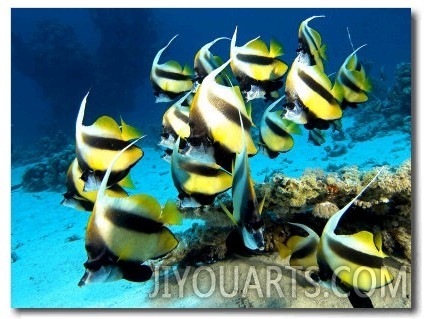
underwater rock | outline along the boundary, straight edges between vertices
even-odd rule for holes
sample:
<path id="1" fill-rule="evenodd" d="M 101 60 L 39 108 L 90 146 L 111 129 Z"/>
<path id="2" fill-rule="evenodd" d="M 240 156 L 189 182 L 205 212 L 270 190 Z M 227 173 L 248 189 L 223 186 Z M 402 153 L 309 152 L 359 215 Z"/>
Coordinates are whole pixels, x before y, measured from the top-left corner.
<path id="1" fill-rule="evenodd" d="M 38 192 L 46 190 L 60 191 L 64 189 L 65 185 L 65 177 L 70 163 L 75 156 L 75 150 L 72 145 L 64 146 L 55 152 L 49 154 L 44 160 L 27 168 L 22 177 L 22 187 L 25 191 L 32 192 Z"/>
<path id="2" fill-rule="evenodd" d="M 338 157 L 343 155 L 347 153 L 348 149 L 347 148 L 344 144 L 333 144 L 333 146 L 327 146 L 324 148 L 327 153 L 328 156 L 331 157 Z"/>
<path id="3" fill-rule="evenodd" d="M 391 89 L 389 94 L 388 99 L 391 104 L 397 105 L 399 110 L 403 116 L 411 115 L 411 63 L 402 62 L 397 65 L 395 73 L 395 84 Z"/>

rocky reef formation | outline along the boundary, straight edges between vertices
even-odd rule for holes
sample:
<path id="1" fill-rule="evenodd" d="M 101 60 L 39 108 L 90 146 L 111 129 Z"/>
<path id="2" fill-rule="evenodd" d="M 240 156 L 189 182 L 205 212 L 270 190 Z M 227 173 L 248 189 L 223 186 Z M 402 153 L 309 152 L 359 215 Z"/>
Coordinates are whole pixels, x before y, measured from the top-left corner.
<path id="1" fill-rule="evenodd" d="M 64 134 L 60 131 L 52 137 L 44 137 L 39 140 L 34 147 L 26 150 L 18 151 L 12 154 L 12 162 L 16 165 L 24 165 L 29 164 L 26 169 L 23 175 L 21 185 L 25 191 L 36 192 L 48 190 L 57 191 L 64 190 L 67 170 L 75 155 L 75 147 Z"/>
<path id="2" fill-rule="evenodd" d="M 265 225 L 266 245 L 265 254 L 276 252 L 275 240 L 284 241 L 291 236 L 292 230 L 288 222 L 294 222 L 306 224 L 320 234 L 327 220 L 336 212 L 350 202 L 378 171 L 361 172 L 355 167 L 347 167 L 339 173 L 326 173 L 320 170 L 307 170 L 302 177 L 298 179 L 288 177 L 276 172 L 269 182 L 257 186 L 257 194 L 259 198 L 266 197 L 263 215 Z M 360 229 L 380 229 L 383 235 L 383 250 L 392 257 L 399 258 L 409 265 L 411 258 L 411 161 L 408 160 L 396 169 L 385 168 L 378 177 L 376 182 L 371 185 L 349 211 L 349 222 L 342 223 L 340 232 L 351 233 Z M 205 226 L 195 224 L 182 235 L 181 243 L 172 256 L 164 260 L 163 264 L 199 265 L 212 263 L 227 258 L 232 254 L 245 253 L 241 248 L 241 240 L 230 220 L 217 204 L 205 208 L 184 210 L 185 218 L 197 218 L 205 220 Z M 228 207 L 229 201 L 222 200 Z"/>

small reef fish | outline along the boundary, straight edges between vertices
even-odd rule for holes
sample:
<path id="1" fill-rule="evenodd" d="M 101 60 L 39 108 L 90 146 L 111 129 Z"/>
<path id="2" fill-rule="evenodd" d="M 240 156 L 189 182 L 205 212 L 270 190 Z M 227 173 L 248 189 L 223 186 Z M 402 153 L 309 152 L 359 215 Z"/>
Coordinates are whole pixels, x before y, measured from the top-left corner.
<path id="1" fill-rule="evenodd" d="M 330 279 L 335 274 L 342 285 L 350 289 L 356 289 L 362 292 L 367 292 L 375 288 L 381 287 L 390 283 L 393 279 L 392 275 L 385 266 L 383 262 L 387 256 L 382 250 L 382 242 L 381 233 L 373 234 L 368 231 L 361 231 L 354 234 L 346 235 L 340 235 L 335 232 L 342 217 L 350 207 L 375 180 L 383 169 L 381 169 L 375 176 L 363 189 L 358 195 L 343 208 L 331 217 L 326 224 L 322 233 L 317 252 L 317 261 L 319 266 L 321 278 Z M 362 269 L 366 271 L 357 271 Z"/>
<path id="2" fill-rule="evenodd" d="M 250 106 L 247 108 L 243 99 L 239 86 L 226 86 L 221 84 L 216 81 L 216 76 L 231 62 L 229 60 L 205 77 L 198 89 L 192 101 L 189 115 L 190 135 L 187 141 L 194 145 L 204 145 L 210 147 L 217 143 L 223 152 L 233 154 L 240 153 L 242 146 L 242 141 L 235 136 L 241 136 L 242 132 L 238 118 L 238 112 L 240 111 L 246 132 L 247 154 L 252 155 L 257 154 L 257 149 L 251 136 L 250 131 L 251 126 L 253 125 L 250 112 Z"/>
<path id="3" fill-rule="evenodd" d="M 357 52 L 367 44 L 365 44 L 353 51 L 346 59 L 339 70 L 337 74 L 334 86 L 336 90 L 342 90 L 343 96 L 341 103 L 342 108 L 346 108 L 347 106 L 356 107 L 358 103 L 362 103 L 368 101 L 368 92 L 370 92 L 372 88 L 370 80 L 368 79 L 364 68 L 358 59 Z"/>
<path id="4" fill-rule="evenodd" d="M 193 78 L 194 74 L 192 69 L 187 64 L 183 67 L 176 61 L 170 60 L 162 64 L 159 64 L 160 57 L 164 51 L 178 35 L 175 35 L 168 43 L 167 45 L 158 51 L 153 61 L 150 76 L 150 80 L 156 98 L 155 103 L 166 102 L 170 102 L 177 98 L 177 97 L 193 88 Z"/>
<path id="5" fill-rule="evenodd" d="M 61 203 L 63 205 L 74 208 L 79 210 L 92 211 L 96 198 L 97 194 L 97 190 L 84 192 L 84 182 L 81 178 L 82 172 L 79 166 L 76 157 L 69 167 L 67 174 L 66 182 L 66 186 L 67 190 Z M 115 197 L 127 197 L 128 195 L 126 191 L 118 184 L 112 184 L 106 191 L 108 196 Z"/>
<path id="6" fill-rule="evenodd" d="M 203 205 L 208 205 L 212 203 L 217 195 L 229 189 L 232 185 L 232 177 L 231 173 L 225 170 L 213 161 L 208 159 L 207 155 L 203 153 L 201 158 L 198 157 L 199 152 L 192 156 L 185 151 L 181 153 L 179 149 L 180 145 L 180 139 L 178 137 L 171 156 L 171 173 L 174 184 L 179 193 L 179 198 L 181 203 L 181 207 L 199 207 Z"/>
<path id="7" fill-rule="evenodd" d="M 101 116 L 90 126 L 83 126 L 83 122 L 88 92 L 83 99 L 78 114 L 76 124 L 76 155 L 79 166 L 83 173 L 81 177 L 85 183 L 84 191 L 97 190 L 104 175 L 109 165 L 118 152 L 128 145 L 128 141 L 141 136 L 141 133 L 135 128 L 127 124 L 121 119 L 121 127 L 113 118 L 106 116 Z M 142 150 L 137 146 L 134 145 L 121 155 L 121 158 L 115 164 L 110 175 L 108 186 L 117 183 L 126 177 L 133 166 L 141 159 L 144 154 Z"/>
<path id="8" fill-rule="evenodd" d="M 87 225 L 85 240 L 85 246 L 88 258 L 84 264 L 85 272 L 78 285 L 81 287 L 91 283 L 100 283 L 123 279 L 136 282 L 142 282 L 150 279 L 153 273 L 152 268 L 142 263 L 150 259 L 161 258 L 173 250 L 178 244 L 178 240 L 165 225 L 181 224 L 182 218 L 174 202 L 168 200 L 163 209 L 155 198 L 146 194 L 137 194 L 126 197 L 110 197 L 106 192 L 108 179 L 116 161 L 138 140 L 135 140 L 118 153 L 113 159 L 106 172 L 98 192 L 95 204 Z"/>
<path id="9" fill-rule="evenodd" d="M 256 98 L 273 98 L 275 92 L 284 85 L 281 79 L 288 70 L 288 65 L 278 58 L 284 54 L 282 45 L 274 39 L 271 40 L 269 48 L 259 37 L 252 40 L 240 47 L 236 46 L 237 32 L 236 26 L 231 42 L 230 56 L 231 60 L 231 69 L 240 84 L 242 91 L 246 92 L 246 100 L 249 101 Z"/>
<path id="10" fill-rule="evenodd" d="M 332 84 L 329 78 L 318 65 L 308 65 L 303 62 L 306 54 L 301 52 L 295 59 L 287 76 L 285 89 L 286 99 L 284 118 L 299 124 L 304 124 L 307 129 L 319 128 L 320 129 L 326 129 L 330 126 L 329 121 L 340 119 L 343 113 L 339 101 L 342 96 L 341 90 L 334 89 Z"/>
<path id="11" fill-rule="evenodd" d="M 284 95 L 267 107 L 261 119 L 260 128 L 260 139 L 265 153 L 268 157 L 273 158 L 277 157 L 281 153 L 291 150 L 294 145 L 294 140 L 291 134 L 301 134 L 301 129 L 296 123 L 282 118 L 282 110 L 272 112 L 273 108 L 284 98 Z"/>
<path id="12" fill-rule="evenodd" d="M 230 38 L 224 37 L 220 37 L 204 45 L 196 54 L 194 60 L 194 68 L 195 74 L 199 80 L 199 82 L 214 70 L 223 64 L 222 60 L 219 56 L 215 56 L 210 52 L 210 48 L 217 42 L 221 40 L 230 40 Z"/>
<path id="13" fill-rule="evenodd" d="M 308 26 L 308 23 L 312 20 L 316 18 L 326 17 L 322 15 L 320 16 L 313 16 L 303 21 L 300 25 L 298 33 L 299 48 L 298 51 L 303 51 L 309 56 L 310 60 L 310 65 L 316 65 L 320 70 L 324 72 L 324 66 L 323 61 L 328 59 L 327 58 L 325 51 L 326 51 L 326 45 L 322 43 L 321 36 L 318 31 Z"/>
<path id="14" fill-rule="evenodd" d="M 177 101 L 170 107 L 166 111 L 163 116 L 162 123 L 162 131 L 160 145 L 169 149 L 173 149 L 177 137 L 184 139 L 190 135 L 189 118 L 190 107 L 182 104 L 187 100 L 193 91 L 189 91 L 181 98 Z"/>
<path id="15" fill-rule="evenodd" d="M 317 267 L 318 265 L 316 256 L 320 238 L 312 229 L 305 225 L 297 223 L 289 223 L 304 230 L 308 234 L 306 237 L 302 236 L 296 235 L 290 237 L 285 244 L 277 241 L 275 243 L 281 258 L 285 258 L 290 256 L 289 264 L 292 266 L 297 266 L 306 268 L 311 267 Z"/>
<path id="16" fill-rule="evenodd" d="M 264 223 L 261 217 L 265 196 L 259 206 L 251 176 L 246 147 L 246 135 L 244 129 L 242 135 L 243 145 L 241 152 L 236 154 L 233 172 L 232 192 L 233 208 L 233 214 L 230 213 L 225 206 L 221 205 L 228 217 L 240 228 L 244 245 L 249 249 L 254 251 L 257 250 L 262 251 L 265 249 L 264 234 Z M 243 123 L 239 112 L 241 126 L 243 129 Z"/>

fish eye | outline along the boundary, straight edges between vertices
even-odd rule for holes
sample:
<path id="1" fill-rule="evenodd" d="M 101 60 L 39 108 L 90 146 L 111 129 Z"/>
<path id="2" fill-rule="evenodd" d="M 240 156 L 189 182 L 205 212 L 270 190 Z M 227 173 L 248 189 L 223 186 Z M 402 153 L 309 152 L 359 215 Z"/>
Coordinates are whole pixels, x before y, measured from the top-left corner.
<path id="1" fill-rule="evenodd" d="M 289 110 L 293 110 L 295 108 L 295 104 L 292 102 L 285 102 L 287 103 L 283 104 L 283 107 Z"/>

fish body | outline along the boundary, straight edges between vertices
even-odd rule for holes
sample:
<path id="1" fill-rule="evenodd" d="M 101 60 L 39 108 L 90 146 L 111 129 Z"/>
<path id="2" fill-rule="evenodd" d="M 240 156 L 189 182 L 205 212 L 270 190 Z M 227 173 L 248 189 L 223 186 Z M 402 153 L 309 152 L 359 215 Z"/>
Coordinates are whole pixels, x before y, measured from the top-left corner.
<path id="1" fill-rule="evenodd" d="M 260 206 L 257 200 L 253 182 L 251 176 L 246 145 L 246 135 L 243 131 L 242 136 L 243 144 L 241 152 L 236 154 L 233 172 L 232 190 L 233 210 L 233 217 L 239 227 L 240 227 L 244 244 L 249 249 L 263 251 L 265 247 L 263 231 L 264 231 L 264 223 L 261 217 L 264 199 Z M 241 126 L 243 129 L 243 123 L 239 114 Z"/>
<path id="2" fill-rule="evenodd" d="M 221 57 L 215 56 L 211 53 L 210 48 L 217 42 L 221 40 L 230 40 L 229 38 L 223 37 L 219 37 L 211 42 L 207 43 L 197 52 L 194 58 L 194 68 L 195 74 L 198 78 L 202 80 L 206 76 L 214 70 L 223 64 Z"/>
<path id="3" fill-rule="evenodd" d="M 79 210 L 92 211 L 96 198 L 97 194 L 97 190 L 89 191 L 84 191 L 85 183 L 81 178 L 82 174 L 82 171 L 79 166 L 76 157 L 69 167 L 67 174 L 66 183 L 67 192 L 63 195 L 64 197 L 62 204 L 66 206 L 74 208 Z M 127 192 L 118 184 L 112 184 L 106 191 L 109 196 L 116 197 L 124 197 L 128 196 Z"/>
<path id="4" fill-rule="evenodd" d="M 329 127 L 328 121 L 340 119 L 343 113 L 339 101 L 341 95 L 340 91 L 333 89 L 333 85 L 327 75 L 316 65 L 307 65 L 302 62 L 302 57 L 305 53 L 299 53 L 295 60 L 287 76 L 285 88 L 285 93 L 287 102 L 285 108 L 284 118 L 299 124 L 305 124 L 308 129 L 316 127 L 321 129 L 325 129 Z"/>
<path id="5" fill-rule="evenodd" d="M 155 198 L 146 194 L 137 194 L 127 197 L 112 197 L 106 194 L 108 178 L 115 163 L 126 150 L 134 145 L 131 143 L 118 153 L 113 159 L 101 183 L 93 210 L 89 219 L 86 230 L 85 245 L 88 258 L 84 264 L 85 272 L 78 285 L 84 286 L 90 283 L 105 282 L 122 279 L 139 282 L 146 281 L 152 277 L 152 269 L 148 266 L 142 264 L 147 260 L 163 257 L 177 246 L 178 241 L 165 224 L 181 224 L 181 216 L 174 202 L 168 201 L 163 208 Z"/>
<path id="6" fill-rule="evenodd" d="M 190 91 L 193 87 L 193 71 L 190 67 L 186 65 L 183 68 L 177 61 L 171 60 L 161 64 L 159 62 L 161 55 L 170 44 L 177 36 L 176 34 L 166 46 L 159 50 L 154 58 L 150 74 L 150 81 L 154 91 L 154 95 L 156 96 L 156 103 L 163 102 L 170 102 L 185 92 Z"/>
<path id="7" fill-rule="evenodd" d="M 232 185 L 232 175 L 212 160 L 207 157 L 204 153 L 200 159 L 198 154 L 193 156 L 189 154 L 184 154 L 179 151 L 180 143 L 180 139 L 178 137 L 171 156 L 171 173 L 174 184 L 178 191 L 182 207 L 196 207 L 211 204 L 217 195 L 229 189 Z"/>
<path id="8" fill-rule="evenodd" d="M 304 230 L 307 234 L 307 236 L 303 236 L 295 235 L 290 237 L 285 244 L 276 241 L 275 243 L 281 257 L 281 258 L 285 258 L 290 255 L 290 260 L 289 262 L 290 266 L 302 267 L 303 269 L 307 269 L 310 267 L 318 267 L 317 259 L 316 256 L 320 238 L 312 229 L 305 225 L 297 223 L 289 223 Z"/>
<path id="9" fill-rule="evenodd" d="M 242 132 L 238 116 L 240 111 L 246 132 L 247 151 L 249 155 L 253 155 L 257 153 L 257 149 L 253 141 L 250 133 L 250 129 L 253 124 L 250 113 L 247 109 L 240 90 L 239 86 L 226 86 L 221 84 L 216 81 L 216 77 L 230 62 L 229 60 L 205 77 L 198 89 L 192 101 L 189 115 L 190 135 L 188 140 L 195 140 L 194 145 L 200 143 L 213 144 L 217 143 L 224 151 L 232 154 L 241 152 L 242 147 L 242 143 L 240 139 L 233 137 L 241 136 Z"/>
<path id="10" fill-rule="evenodd" d="M 178 136 L 183 139 L 185 139 L 190 135 L 189 118 L 190 106 L 184 106 L 183 103 L 191 94 L 193 92 L 188 92 L 181 98 L 177 101 L 170 107 L 166 111 L 163 116 L 162 123 L 162 137 L 159 145 L 172 149 Z"/>
<path id="11" fill-rule="evenodd" d="M 124 148 L 129 144 L 129 140 L 136 138 L 142 134 L 137 129 L 127 124 L 122 119 L 120 126 L 115 120 L 110 117 L 106 116 L 99 117 L 91 126 L 84 126 L 83 122 L 88 93 L 87 93 L 82 102 L 78 114 L 76 124 L 76 155 L 79 166 L 83 173 L 82 178 L 85 182 L 85 191 L 97 190 L 104 175 L 109 165 L 118 152 Z M 110 175 L 109 185 L 117 183 L 125 178 L 128 174 L 131 168 L 141 159 L 144 154 L 142 150 L 137 146 L 133 145 L 117 160 Z"/>
<path id="12" fill-rule="evenodd" d="M 336 77 L 334 88 L 334 90 L 342 90 L 343 94 L 343 98 L 341 102 L 342 107 L 351 106 L 355 106 L 359 103 L 367 102 L 368 98 L 368 92 L 370 92 L 372 88 L 371 82 L 366 75 L 365 69 L 359 60 L 356 53 L 366 45 L 362 45 L 351 53 L 346 59 L 339 70 Z"/>
<path id="13" fill-rule="evenodd" d="M 277 91 L 284 84 L 280 80 L 288 70 L 288 65 L 278 58 L 284 54 L 281 44 L 275 40 L 271 40 L 269 49 L 262 39 L 256 38 L 252 40 L 240 47 L 236 46 L 237 27 L 231 40 L 230 59 L 231 57 L 231 68 L 243 91 L 247 92 L 248 100 L 255 98 L 267 97 L 271 97 L 271 92 Z"/>
<path id="14" fill-rule="evenodd" d="M 301 23 L 298 31 L 299 51 L 303 51 L 309 56 L 310 60 L 310 65 L 315 65 L 324 73 L 324 65 L 323 61 L 327 59 L 326 52 L 326 45 L 322 43 L 321 35 L 313 28 L 309 27 L 308 23 L 312 20 L 316 18 L 324 17 L 326 16 L 312 16 Z"/>
<path id="15" fill-rule="evenodd" d="M 342 209 L 332 216 L 326 224 L 322 233 L 317 253 L 317 259 L 321 273 L 329 272 L 328 276 L 334 274 L 345 287 L 357 289 L 362 292 L 367 292 L 373 289 L 386 285 L 392 281 L 393 277 L 385 266 L 383 262 L 387 256 L 382 250 L 382 241 L 380 233 L 375 235 L 367 231 L 361 231 L 354 234 L 346 235 L 340 235 L 335 233 L 341 218 L 354 202 L 370 185 L 375 180 L 379 172 L 360 193 Z"/>
<path id="16" fill-rule="evenodd" d="M 280 154 L 291 150 L 294 145 L 294 140 L 291 134 L 293 133 L 297 134 L 301 134 L 301 131 L 297 124 L 288 120 L 282 118 L 282 111 L 271 111 L 284 97 L 283 96 L 271 104 L 265 111 L 262 117 L 260 125 L 260 138 L 263 144 L 265 152 L 270 158 L 274 158 Z"/>

